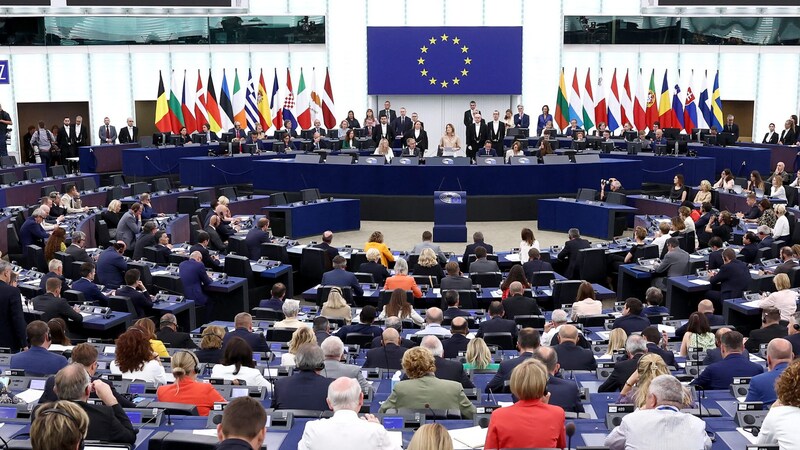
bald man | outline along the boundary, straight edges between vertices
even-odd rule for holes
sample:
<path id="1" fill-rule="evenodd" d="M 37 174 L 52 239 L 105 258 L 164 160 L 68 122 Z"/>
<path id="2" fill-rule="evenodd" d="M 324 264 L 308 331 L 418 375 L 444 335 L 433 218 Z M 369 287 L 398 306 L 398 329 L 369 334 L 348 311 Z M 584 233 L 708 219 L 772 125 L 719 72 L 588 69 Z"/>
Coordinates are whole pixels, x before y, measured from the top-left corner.
<path id="1" fill-rule="evenodd" d="M 725 320 L 723 316 L 714 314 L 714 305 L 712 301 L 708 299 L 701 300 L 698 305 L 697 311 L 705 315 L 711 327 L 725 325 Z M 687 323 L 676 329 L 676 338 L 682 338 L 685 333 L 688 326 L 688 321 Z"/>
<path id="2" fill-rule="evenodd" d="M 371 349 L 367 351 L 366 360 L 363 366 L 365 368 L 380 368 L 392 370 L 402 370 L 402 358 L 407 349 L 400 346 L 400 336 L 398 331 L 393 328 L 387 328 L 382 335 L 382 347 Z"/>
<path id="3" fill-rule="evenodd" d="M 524 296 L 524 287 L 520 281 L 515 281 L 510 284 L 509 289 L 508 298 L 502 302 L 505 313 L 505 318 L 513 321 L 516 316 L 525 315 L 542 315 L 541 311 L 536 301 L 532 298 Z"/>
<path id="4" fill-rule="evenodd" d="M 443 316 L 443 311 L 439 308 L 433 307 L 426 310 L 425 323 L 425 327 L 417 332 L 416 335 L 435 335 L 449 338 L 451 336 L 451 332 L 442 326 Z"/>
<path id="5" fill-rule="evenodd" d="M 722 360 L 721 349 L 720 350 L 721 341 L 721 337 L 725 334 L 731 331 L 731 329 L 726 327 L 718 329 L 715 333 L 715 342 L 716 348 L 708 350 L 705 357 L 703 361 L 703 365 L 707 366 L 711 364 Z M 749 359 L 749 353 L 745 348 L 742 353 L 742 354 Z"/>
<path id="6" fill-rule="evenodd" d="M 208 298 L 203 289 L 206 286 L 210 285 L 212 281 L 206 272 L 205 267 L 202 261 L 202 254 L 198 251 L 193 251 L 187 260 L 180 263 L 179 268 L 179 276 L 183 286 L 183 292 L 187 299 L 194 299 L 196 307 L 202 307 L 206 306 L 208 302 Z M 210 303 L 206 309 L 206 319 L 210 318 L 212 310 Z"/>
<path id="7" fill-rule="evenodd" d="M 126 122 L 126 126 L 122 128 L 119 132 L 119 144 L 130 143 L 137 143 L 139 135 L 138 132 L 138 128 L 134 124 L 134 118 L 128 117 Z"/>
<path id="8" fill-rule="evenodd" d="M 751 380 L 746 402 L 763 402 L 764 406 L 768 407 L 777 400 L 777 396 L 775 390 L 775 383 L 794 358 L 794 354 L 792 350 L 792 345 L 788 340 L 781 338 L 776 338 L 769 342 L 767 349 L 767 362 L 768 372 L 755 376 Z"/>
<path id="9" fill-rule="evenodd" d="M 452 319 L 451 324 L 451 338 L 443 340 L 444 358 L 457 358 L 460 353 L 465 353 L 470 340 L 467 336 L 469 332 L 468 327 L 468 320 L 464 317 L 460 316 Z"/>
<path id="10" fill-rule="evenodd" d="M 591 350 L 577 346 L 579 335 L 577 328 L 568 324 L 561 327 L 558 334 L 560 343 L 553 347 L 558 356 L 558 361 L 562 369 L 567 370 L 583 370 L 594 371 L 598 366 Z"/>

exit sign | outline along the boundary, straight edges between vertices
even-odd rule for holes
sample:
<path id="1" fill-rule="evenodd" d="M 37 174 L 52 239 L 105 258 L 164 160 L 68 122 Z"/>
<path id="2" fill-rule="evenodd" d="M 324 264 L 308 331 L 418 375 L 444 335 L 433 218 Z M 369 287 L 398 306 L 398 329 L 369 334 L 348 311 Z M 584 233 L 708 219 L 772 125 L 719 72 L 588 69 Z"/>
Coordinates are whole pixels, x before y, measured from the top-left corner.
<path id="1" fill-rule="evenodd" d="M 9 67 L 9 60 L 0 60 L 0 84 L 10 84 Z"/>

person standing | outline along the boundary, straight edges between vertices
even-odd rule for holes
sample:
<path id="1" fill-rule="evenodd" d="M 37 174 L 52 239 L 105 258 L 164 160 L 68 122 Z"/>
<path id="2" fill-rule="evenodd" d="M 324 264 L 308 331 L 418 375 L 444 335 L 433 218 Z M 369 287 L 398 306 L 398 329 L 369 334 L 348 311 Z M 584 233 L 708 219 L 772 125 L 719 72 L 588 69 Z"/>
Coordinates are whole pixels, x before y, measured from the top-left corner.
<path id="1" fill-rule="evenodd" d="M 7 156 L 8 154 L 6 141 L 8 130 L 8 126 L 13 124 L 9 114 L 3 108 L 0 104 L 0 156 Z"/>
<path id="2" fill-rule="evenodd" d="M 0 260 L 0 347 L 9 348 L 12 353 L 16 353 L 27 346 L 26 341 L 26 324 L 22 310 L 21 295 L 19 289 L 11 285 L 10 280 L 12 269 L 11 265 L 7 262 Z"/>
<path id="3" fill-rule="evenodd" d="M 134 120 L 130 116 L 127 120 L 127 126 L 121 129 L 119 133 L 119 144 L 130 143 L 137 143 L 139 135 L 138 132 L 138 127 L 134 126 Z"/>
<path id="4" fill-rule="evenodd" d="M 64 117 L 62 126 L 58 130 L 56 141 L 57 145 L 61 148 L 65 158 L 73 157 L 72 148 L 74 137 L 74 130 L 69 117 Z"/>
<path id="5" fill-rule="evenodd" d="M 102 144 L 112 144 L 116 143 L 117 136 L 117 132 L 115 126 L 110 125 L 110 118 L 105 116 L 104 121 L 104 125 L 101 126 L 98 132 L 99 139 Z"/>
<path id="6" fill-rule="evenodd" d="M 51 154 L 51 150 L 56 141 L 51 131 L 47 130 L 45 126 L 45 122 L 40 120 L 38 123 L 38 128 L 34 133 L 29 144 L 36 150 L 37 148 L 41 159 L 41 163 L 45 165 L 45 169 L 50 166 Z"/>

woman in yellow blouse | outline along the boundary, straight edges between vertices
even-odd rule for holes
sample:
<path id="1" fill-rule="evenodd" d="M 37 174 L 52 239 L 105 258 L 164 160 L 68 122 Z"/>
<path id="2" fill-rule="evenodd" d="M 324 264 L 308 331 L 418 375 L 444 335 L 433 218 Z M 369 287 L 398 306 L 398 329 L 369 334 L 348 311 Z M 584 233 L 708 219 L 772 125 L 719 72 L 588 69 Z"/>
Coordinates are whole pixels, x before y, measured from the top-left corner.
<path id="1" fill-rule="evenodd" d="M 694 203 L 699 203 L 701 204 L 707 202 L 711 202 L 711 191 L 712 187 L 710 182 L 707 180 L 702 180 L 700 184 L 700 189 L 697 193 L 694 199 Z"/>
<path id="2" fill-rule="evenodd" d="M 143 318 L 138 320 L 134 323 L 133 327 L 137 328 L 143 332 L 149 339 L 153 352 L 158 354 L 159 357 L 168 357 L 169 355 L 163 342 L 157 339 L 156 333 L 155 324 L 150 318 Z"/>
<path id="3" fill-rule="evenodd" d="M 373 248 L 377 249 L 381 255 L 381 264 L 388 268 L 388 262 L 394 262 L 394 258 L 388 247 L 383 243 L 383 235 L 380 231 L 376 231 L 371 234 L 368 242 L 365 244 L 364 249 L 365 252 L 370 249 Z"/>

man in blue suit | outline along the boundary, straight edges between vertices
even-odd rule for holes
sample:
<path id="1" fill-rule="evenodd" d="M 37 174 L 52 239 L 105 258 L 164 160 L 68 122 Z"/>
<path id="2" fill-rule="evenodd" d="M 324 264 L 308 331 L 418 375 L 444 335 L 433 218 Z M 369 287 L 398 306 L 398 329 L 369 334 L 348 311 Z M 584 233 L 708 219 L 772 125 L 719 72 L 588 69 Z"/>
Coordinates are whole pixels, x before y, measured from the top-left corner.
<path id="1" fill-rule="evenodd" d="M 321 281 L 321 285 L 326 286 L 351 287 L 354 296 L 363 296 L 363 291 L 355 275 L 347 271 L 346 270 L 347 261 L 343 256 L 338 255 L 332 259 L 332 263 L 333 269 L 324 273 Z"/>
<path id="2" fill-rule="evenodd" d="M 547 383 L 547 390 L 550 394 L 549 404 L 561 407 L 565 412 L 584 413 L 584 408 L 580 400 L 580 395 L 577 383 L 573 380 L 566 380 L 556 376 L 560 368 L 556 351 L 551 347 L 541 346 L 534 351 L 533 357 L 543 363 L 547 368 L 549 375 Z"/>
<path id="3" fill-rule="evenodd" d="M 667 366 L 673 367 L 677 367 L 674 353 L 671 351 L 662 349 L 659 345 L 661 338 L 661 334 L 656 326 L 649 326 L 642 331 L 642 335 L 647 341 L 647 352 L 656 354 L 661 356 Z"/>
<path id="4" fill-rule="evenodd" d="M 277 410 L 282 409 L 296 409 L 322 411 L 328 411 L 327 395 L 328 387 L 335 380 L 324 377 L 320 373 L 324 367 L 324 356 L 320 347 L 315 344 L 302 344 L 296 352 L 296 367 L 292 376 L 277 379 L 274 385 L 272 407 Z"/>
<path id="5" fill-rule="evenodd" d="M 548 262 L 541 260 L 541 255 L 539 250 L 535 248 L 531 248 L 528 252 L 528 255 L 521 255 L 520 256 L 521 261 L 525 256 L 527 256 L 528 260 L 522 264 L 526 277 L 529 281 L 533 279 L 534 273 L 544 271 L 553 271 L 552 265 Z"/>
<path id="6" fill-rule="evenodd" d="M 705 366 L 708 366 L 712 364 L 723 360 L 721 352 L 721 337 L 725 334 L 731 331 L 731 328 L 723 327 L 718 329 L 715 333 L 715 342 L 716 348 L 708 350 L 702 364 Z M 743 349 L 742 355 L 749 360 L 749 353 L 747 349 Z"/>
<path id="7" fill-rule="evenodd" d="M 282 283 L 278 282 L 273 285 L 271 289 L 271 299 L 260 300 L 259 307 L 266 308 L 278 311 L 282 311 L 283 302 L 286 292 L 286 286 Z"/>
<path id="8" fill-rule="evenodd" d="M 538 331 L 532 328 L 524 328 L 518 332 L 517 347 L 519 354 L 517 358 L 512 359 L 501 362 L 498 371 L 485 387 L 485 392 L 508 392 L 508 388 L 505 386 L 505 382 L 510 380 L 513 369 L 528 358 L 533 357 L 534 351 L 540 347 L 540 336 Z"/>
<path id="9" fill-rule="evenodd" d="M 138 318 L 142 318 L 152 313 L 153 301 L 152 297 L 150 296 L 141 280 L 141 274 L 139 270 L 134 268 L 125 272 L 125 285 L 117 289 L 115 293 L 116 295 L 129 298 L 132 302 Z"/>
<path id="10" fill-rule="evenodd" d="M 49 329 L 46 323 L 40 320 L 36 320 L 27 325 L 26 332 L 27 337 L 30 348 L 23 352 L 12 355 L 10 361 L 10 369 L 23 369 L 26 376 L 46 376 L 54 374 L 64 367 L 68 364 L 67 359 L 63 356 L 48 351 L 51 341 Z"/>
<path id="11" fill-rule="evenodd" d="M 665 148 L 667 144 L 667 139 L 663 135 L 663 131 L 660 129 L 655 129 L 655 136 L 651 143 L 651 148 L 653 152 L 657 152 L 657 148 L 660 146 Z"/>
<path id="12" fill-rule="evenodd" d="M 725 324 L 725 320 L 723 316 L 714 314 L 714 303 L 707 299 L 703 299 L 698 303 L 697 312 L 704 314 L 711 327 L 719 326 Z M 686 333 L 688 326 L 688 321 L 675 330 L 676 338 L 681 339 Z M 717 333 L 718 337 L 722 334 Z"/>
<path id="13" fill-rule="evenodd" d="M 700 386 L 708 390 L 724 390 L 729 388 L 734 377 L 753 377 L 763 373 L 763 368 L 759 365 L 749 361 L 746 357 L 742 355 L 743 347 L 743 338 L 742 334 L 736 331 L 730 331 L 721 337 L 721 349 L 723 360 L 719 362 L 712 364 L 705 369 L 700 374 L 691 384 Z"/>
<path id="14" fill-rule="evenodd" d="M 775 383 L 794 358 L 791 343 L 785 339 L 781 338 L 771 340 L 767 347 L 767 365 L 770 371 L 753 377 L 750 382 L 750 387 L 745 402 L 763 402 L 765 407 L 769 407 L 776 401 L 777 397 L 775 390 Z"/>
<path id="15" fill-rule="evenodd" d="M 103 284 L 108 288 L 115 289 L 124 284 L 124 274 L 127 270 L 127 264 L 125 260 L 122 256 L 126 249 L 126 244 L 122 241 L 116 241 L 114 245 L 107 248 L 101 253 L 97 261 L 97 265 L 96 274 L 99 279 L 98 281 Z"/>
<path id="16" fill-rule="evenodd" d="M 524 108 L 521 104 L 517 106 L 518 113 L 514 115 L 514 126 L 517 128 L 530 128 L 530 119 L 529 115 L 524 113 Z"/>
<path id="17" fill-rule="evenodd" d="M 189 259 L 180 263 L 179 268 L 179 276 L 183 286 L 185 298 L 195 300 L 196 306 L 201 307 L 207 306 L 208 298 L 204 292 L 202 287 L 210 285 L 212 281 L 206 272 L 206 268 L 202 262 L 202 256 L 200 252 L 195 251 L 190 254 Z M 211 308 L 210 305 L 206 308 L 206 316 L 210 317 Z"/>
<path id="18" fill-rule="evenodd" d="M 95 265 L 91 262 L 86 262 L 81 265 L 80 273 L 81 278 L 72 282 L 71 289 L 84 293 L 85 301 L 96 302 L 103 306 L 106 306 L 108 302 L 108 298 L 102 293 L 98 286 L 94 283 L 95 273 Z"/>
<path id="19" fill-rule="evenodd" d="M 234 319 L 235 330 L 227 333 L 226 334 L 223 339 L 223 349 L 232 338 L 237 337 L 241 338 L 247 342 L 254 352 L 264 352 L 269 351 L 269 347 L 266 342 L 264 335 L 260 333 L 254 333 L 252 329 L 252 317 L 249 313 L 243 312 L 237 314 Z"/>
<path id="20" fill-rule="evenodd" d="M 709 279 L 712 286 L 719 285 L 721 290 L 709 290 L 706 295 L 710 299 L 721 309 L 721 301 L 727 299 L 742 297 L 744 291 L 748 288 L 751 278 L 747 264 L 737 259 L 735 251 L 731 248 L 726 248 L 723 252 L 723 265 L 716 274 Z"/>
<path id="21" fill-rule="evenodd" d="M 44 242 L 50 237 L 41 224 L 44 220 L 46 216 L 41 209 L 37 208 L 24 222 L 20 229 L 20 234 L 19 238 L 23 253 L 23 255 L 27 255 L 27 247 L 32 244 L 41 246 L 44 249 Z"/>
<path id="22" fill-rule="evenodd" d="M 271 238 L 269 232 L 267 231 L 269 227 L 269 220 L 266 218 L 260 218 L 257 222 L 256 227 L 255 227 L 248 231 L 245 240 L 245 245 L 247 246 L 249 253 L 249 258 L 253 260 L 258 260 L 261 256 L 261 244 L 270 242 Z"/>
<path id="23" fill-rule="evenodd" d="M 643 308 L 643 303 L 637 298 L 631 297 L 626 300 L 624 308 L 622 312 L 622 316 L 615 319 L 613 324 L 612 329 L 623 328 L 628 336 L 634 333 L 640 332 L 651 325 L 650 324 L 649 320 L 641 315 Z"/>

